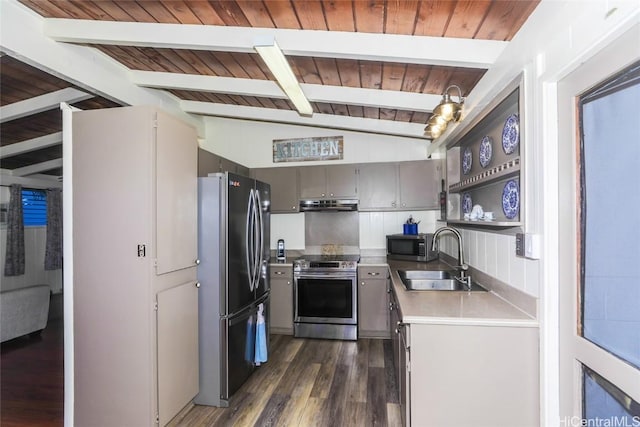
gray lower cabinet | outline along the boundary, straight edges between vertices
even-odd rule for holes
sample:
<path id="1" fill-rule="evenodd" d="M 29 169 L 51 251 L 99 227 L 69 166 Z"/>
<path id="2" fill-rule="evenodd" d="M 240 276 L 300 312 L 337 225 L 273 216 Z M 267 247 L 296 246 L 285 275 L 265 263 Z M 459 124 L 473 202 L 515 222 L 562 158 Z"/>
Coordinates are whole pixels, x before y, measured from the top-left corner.
<path id="1" fill-rule="evenodd" d="M 73 174 L 72 189 L 73 215 L 73 253 L 73 314 L 74 358 L 73 362 L 74 388 L 73 416 L 76 425 L 125 426 L 165 426 L 198 392 L 198 329 L 197 240 L 197 135 L 194 128 L 171 116 L 151 107 L 124 107 L 73 112 Z"/>
<path id="2" fill-rule="evenodd" d="M 389 272 L 388 267 L 362 265 L 358 267 L 358 281 L 359 285 L 358 294 L 358 324 L 359 336 L 365 338 L 389 338 L 389 300 L 388 302 Z"/>
<path id="3" fill-rule="evenodd" d="M 412 425 L 441 427 L 452 426 L 491 426 L 495 427 L 528 426 L 539 426 L 538 328 L 534 327 L 518 327 L 495 325 L 412 324 L 409 329 L 410 358 L 409 391 L 411 404 L 410 417 Z"/>
<path id="4" fill-rule="evenodd" d="M 355 164 L 346 164 L 344 165 L 322 166 L 307 166 L 298 168 L 299 187 L 299 194 L 301 199 L 353 199 L 357 198 L 357 168 Z"/>
<path id="5" fill-rule="evenodd" d="M 293 268 L 291 264 L 279 265 L 271 264 L 270 281 L 271 292 L 270 305 L 270 329 L 272 333 L 293 335 Z"/>
<path id="6" fill-rule="evenodd" d="M 298 168 L 294 167 L 276 167 L 274 168 L 258 168 L 252 170 L 252 177 L 263 182 L 271 184 L 271 213 L 294 213 L 299 211 L 298 188 Z"/>

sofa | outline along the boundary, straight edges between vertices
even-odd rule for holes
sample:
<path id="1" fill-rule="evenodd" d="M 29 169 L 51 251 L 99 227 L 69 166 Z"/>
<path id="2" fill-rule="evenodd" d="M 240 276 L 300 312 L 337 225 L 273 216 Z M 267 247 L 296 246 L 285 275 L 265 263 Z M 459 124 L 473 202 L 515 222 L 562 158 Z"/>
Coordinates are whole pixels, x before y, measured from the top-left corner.
<path id="1" fill-rule="evenodd" d="M 4 342 L 24 335 L 41 331 L 46 327 L 49 313 L 49 307 L 51 290 L 49 285 L 35 285 L 17 289 L 7 290 L 0 292 L 0 342 Z"/>

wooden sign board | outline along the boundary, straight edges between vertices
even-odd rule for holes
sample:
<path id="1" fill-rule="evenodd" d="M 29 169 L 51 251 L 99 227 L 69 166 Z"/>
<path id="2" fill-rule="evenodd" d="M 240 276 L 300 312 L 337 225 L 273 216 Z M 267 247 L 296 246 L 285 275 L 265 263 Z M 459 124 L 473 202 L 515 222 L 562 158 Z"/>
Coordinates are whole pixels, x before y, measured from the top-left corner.
<path id="1" fill-rule="evenodd" d="M 343 136 L 333 136 L 329 137 L 314 137 L 290 139 L 273 140 L 273 163 L 286 162 L 313 161 L 324 160 L 338 160 L 343 159 Z"/>

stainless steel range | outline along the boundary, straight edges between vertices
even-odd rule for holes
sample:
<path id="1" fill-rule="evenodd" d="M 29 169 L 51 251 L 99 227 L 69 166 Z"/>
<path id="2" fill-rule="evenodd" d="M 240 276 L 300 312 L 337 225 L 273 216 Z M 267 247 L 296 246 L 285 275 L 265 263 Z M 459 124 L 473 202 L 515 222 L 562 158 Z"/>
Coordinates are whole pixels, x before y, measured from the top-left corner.
<path id="1" fill-rule="evenodd" d="M 359 260 L 359 255 L 309 255 L 294 261 L 294 336 L 299 337 L 353 340 L 357 340 L 357 264 Z"/>

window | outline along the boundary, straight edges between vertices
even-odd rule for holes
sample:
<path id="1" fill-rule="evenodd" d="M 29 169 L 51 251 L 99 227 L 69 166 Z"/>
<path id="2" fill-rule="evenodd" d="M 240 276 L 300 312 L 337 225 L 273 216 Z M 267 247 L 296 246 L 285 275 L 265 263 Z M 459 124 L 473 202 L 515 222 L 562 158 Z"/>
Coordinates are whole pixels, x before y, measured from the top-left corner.
<path id="1" fill-rule="evenodd" d="M 22 191 L 23 215 L 24 226 L 43 226 L 47 224 L 47 214 L 46 191 L 42 190 L 24 189 Z"/>

